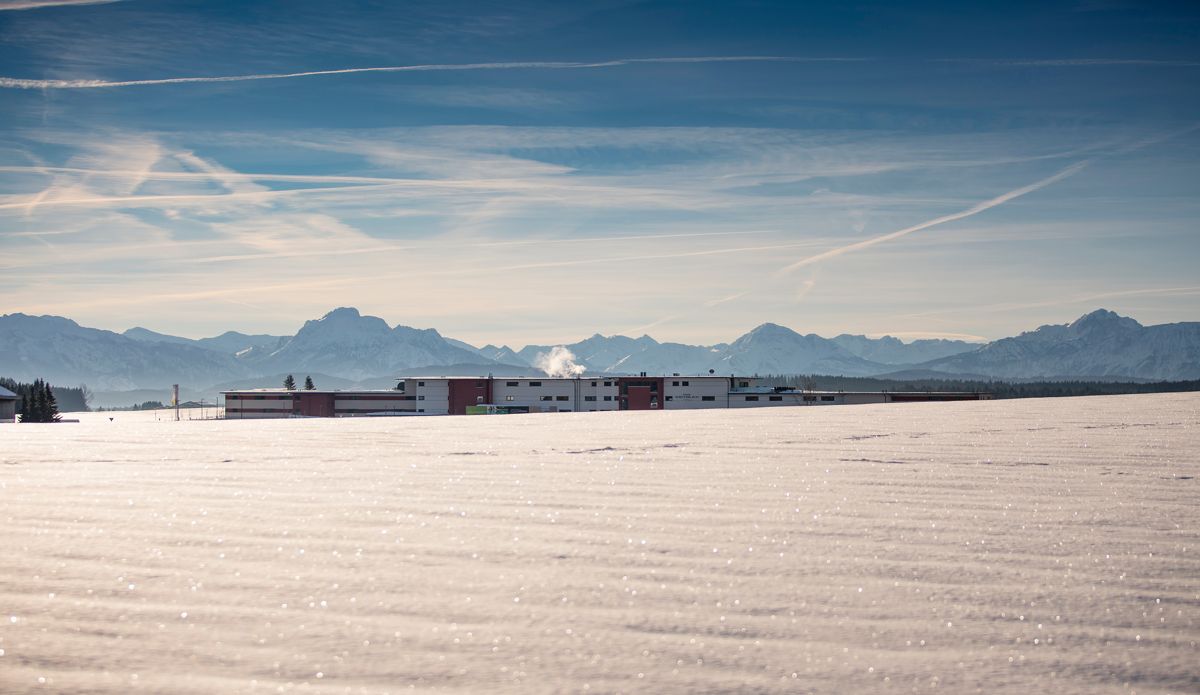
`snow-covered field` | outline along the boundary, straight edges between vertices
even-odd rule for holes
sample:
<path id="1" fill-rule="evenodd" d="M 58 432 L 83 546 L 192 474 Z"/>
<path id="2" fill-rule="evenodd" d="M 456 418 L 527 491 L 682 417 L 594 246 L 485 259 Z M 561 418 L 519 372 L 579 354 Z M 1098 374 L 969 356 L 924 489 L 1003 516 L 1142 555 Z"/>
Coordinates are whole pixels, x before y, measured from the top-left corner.
<path id="1" fill-rule="evenodd" d="M 757 410 L 390 419 L 174 422 L 145 413 L 83 414 L 78 424 L 0 426 L 0 692 L 391 692 L 407 690 L 570 692 L 1198 692 L 1200 680 L 1200 395 L 1186 394 Z"/>

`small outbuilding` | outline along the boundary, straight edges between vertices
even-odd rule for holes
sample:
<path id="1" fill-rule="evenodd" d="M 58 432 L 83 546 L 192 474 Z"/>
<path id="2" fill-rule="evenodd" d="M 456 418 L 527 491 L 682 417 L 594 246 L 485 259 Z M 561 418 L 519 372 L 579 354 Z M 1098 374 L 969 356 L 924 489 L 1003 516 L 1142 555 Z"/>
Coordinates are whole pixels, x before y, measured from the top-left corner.
<path id="1" fill-rule="evenodd" d="M 10 422 L 15 422 L 16 418 L 16 403 L 18 398 L 17 394 L 3 387 L 0 387 L 0 423 Z"/>

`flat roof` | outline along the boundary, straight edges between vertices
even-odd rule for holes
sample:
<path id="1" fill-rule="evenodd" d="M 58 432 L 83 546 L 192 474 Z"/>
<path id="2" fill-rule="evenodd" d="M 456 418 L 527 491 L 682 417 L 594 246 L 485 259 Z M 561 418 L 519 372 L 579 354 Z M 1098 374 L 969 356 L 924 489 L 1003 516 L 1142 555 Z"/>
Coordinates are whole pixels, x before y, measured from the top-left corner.
<path id="1" fill-rule="evenodd" d="M 229 389 L 220 391 L 221 394 L 229 393 L 294 394 L 353 394 L 364 393 L 387 394 L 401 393 L 395 389 L 339 389 L 335 390 L 325 389 L 316 389 L 310 390 L 298 389 L 290 390 L 279 388 L 248 388 L 246 389 Z"/>

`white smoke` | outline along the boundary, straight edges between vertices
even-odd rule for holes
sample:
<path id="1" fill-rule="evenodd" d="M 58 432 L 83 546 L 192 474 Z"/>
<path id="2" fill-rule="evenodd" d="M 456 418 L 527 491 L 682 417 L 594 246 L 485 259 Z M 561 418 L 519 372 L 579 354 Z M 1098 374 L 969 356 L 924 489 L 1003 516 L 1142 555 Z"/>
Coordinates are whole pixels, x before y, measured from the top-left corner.
<path id="1" fill-rule="evenodd" d="M 560 345 L 552 348 L 549 353 L 539 353 L 534 361 L 533 366 L 542 371 L 552 378 L 570 378 L 579 376 L 585 372 L 586 368 L 576 363 L 574 354 L 568 349 Z"/>

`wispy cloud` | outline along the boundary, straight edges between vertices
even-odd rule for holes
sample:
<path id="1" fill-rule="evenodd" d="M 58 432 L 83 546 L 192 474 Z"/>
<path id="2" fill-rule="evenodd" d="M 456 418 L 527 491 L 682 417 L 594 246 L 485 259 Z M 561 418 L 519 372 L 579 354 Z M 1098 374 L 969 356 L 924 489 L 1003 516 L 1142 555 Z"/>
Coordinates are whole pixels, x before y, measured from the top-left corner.
<path id="1" fill-rule="evenodd" d="M 93 79 L 67 80 L 55 80 L 0 77 L 0 88 L 35 89 L 89 89 L 200 83 L 219 83 L 287 79 L 368 73 L 388 73 L 499 70 L 589 70 L 658 63 L 668 64 L 758 62 L 806 63 L 811 62 L 850 62 L 866 60 L 861 58 L 778 56 L 705 56 L 691 57 L 625 58 L 592 62 L 546 61 L 503 62 L 360 67 L 283 73 L 268 73 L 220 76 L 177 77 L 153 79 L 114 81 Z"/>
<path id="2" fill-rule="evenodd" d="M 778 273 L 784 274 L 846 254 L 858 251 L 940 225 L 970 217 L 1003 204 L 1017 198 L 1041 189 L 1071 176 L 1084 169 L 1091 161 L 1085 160 L 1071 165 L 1050 176 L 1025 186 L 1014 189 L 958 212 L 934 218 L 893 232 L 839 247 L 794 262 L 782 268 Z"/>
<path id="3" fill-rule="evenodd" d="M 80 79 L 43 79 L 0 77 L 0 88 L 54 90 L 116 88 L 181 84 L 220 83 L 290 79 L 374 73 L 395 73 L 504 70 L 592 70 L 651 64 L 694 64 L 763 62 L 786 63 L 834 63 L 879 62 L 880 58 L 866 57 L 761 56 L 716 56 L 625 58 L 587 62 L 565 61 L 523 61 L 501 62 L 422 64 L 391 66 L 375 66 L 277 73 L 261 73 L 219 76 L 189 76 L 128 80 Z M 933 62 L 977 64 L 998 67 L 1072 67 L 1129 66 L 1190 67 L 1200 66 L 1200 62 L 1144 59 L 1111 59 L 1101 58 L 1079 59 L 955 59 L 934 59 Z M 121 0 L 83 0 L 79 2 L 64 1 L 40 4 L 32 2 L 0 9 L 27 9 L 49 5 L 96 4 Z"/>
<path id="4" fill-rule="evenodd" d="M 86 5 L 109 4 L 123 1 L 121 0 L 0 0 L 0 11 L 6 11 L 25 10 L 61 6 L 77 6 Z"/>
<path id="5" fill-rule="evenodd" d="M 1200 295 L 1200 286 L 1180 286 L 1178 287 L 1143 288 L 1094 293 L 1082 293 L 1031 302 L 1010 302 L 978 305 L 909 314 L 907 316 L 914 318 L 970 313 L 1016 311 L 1031 309 L 1087 304 L 1113 299 L 1143 296 L 1189 296 Z"/>

